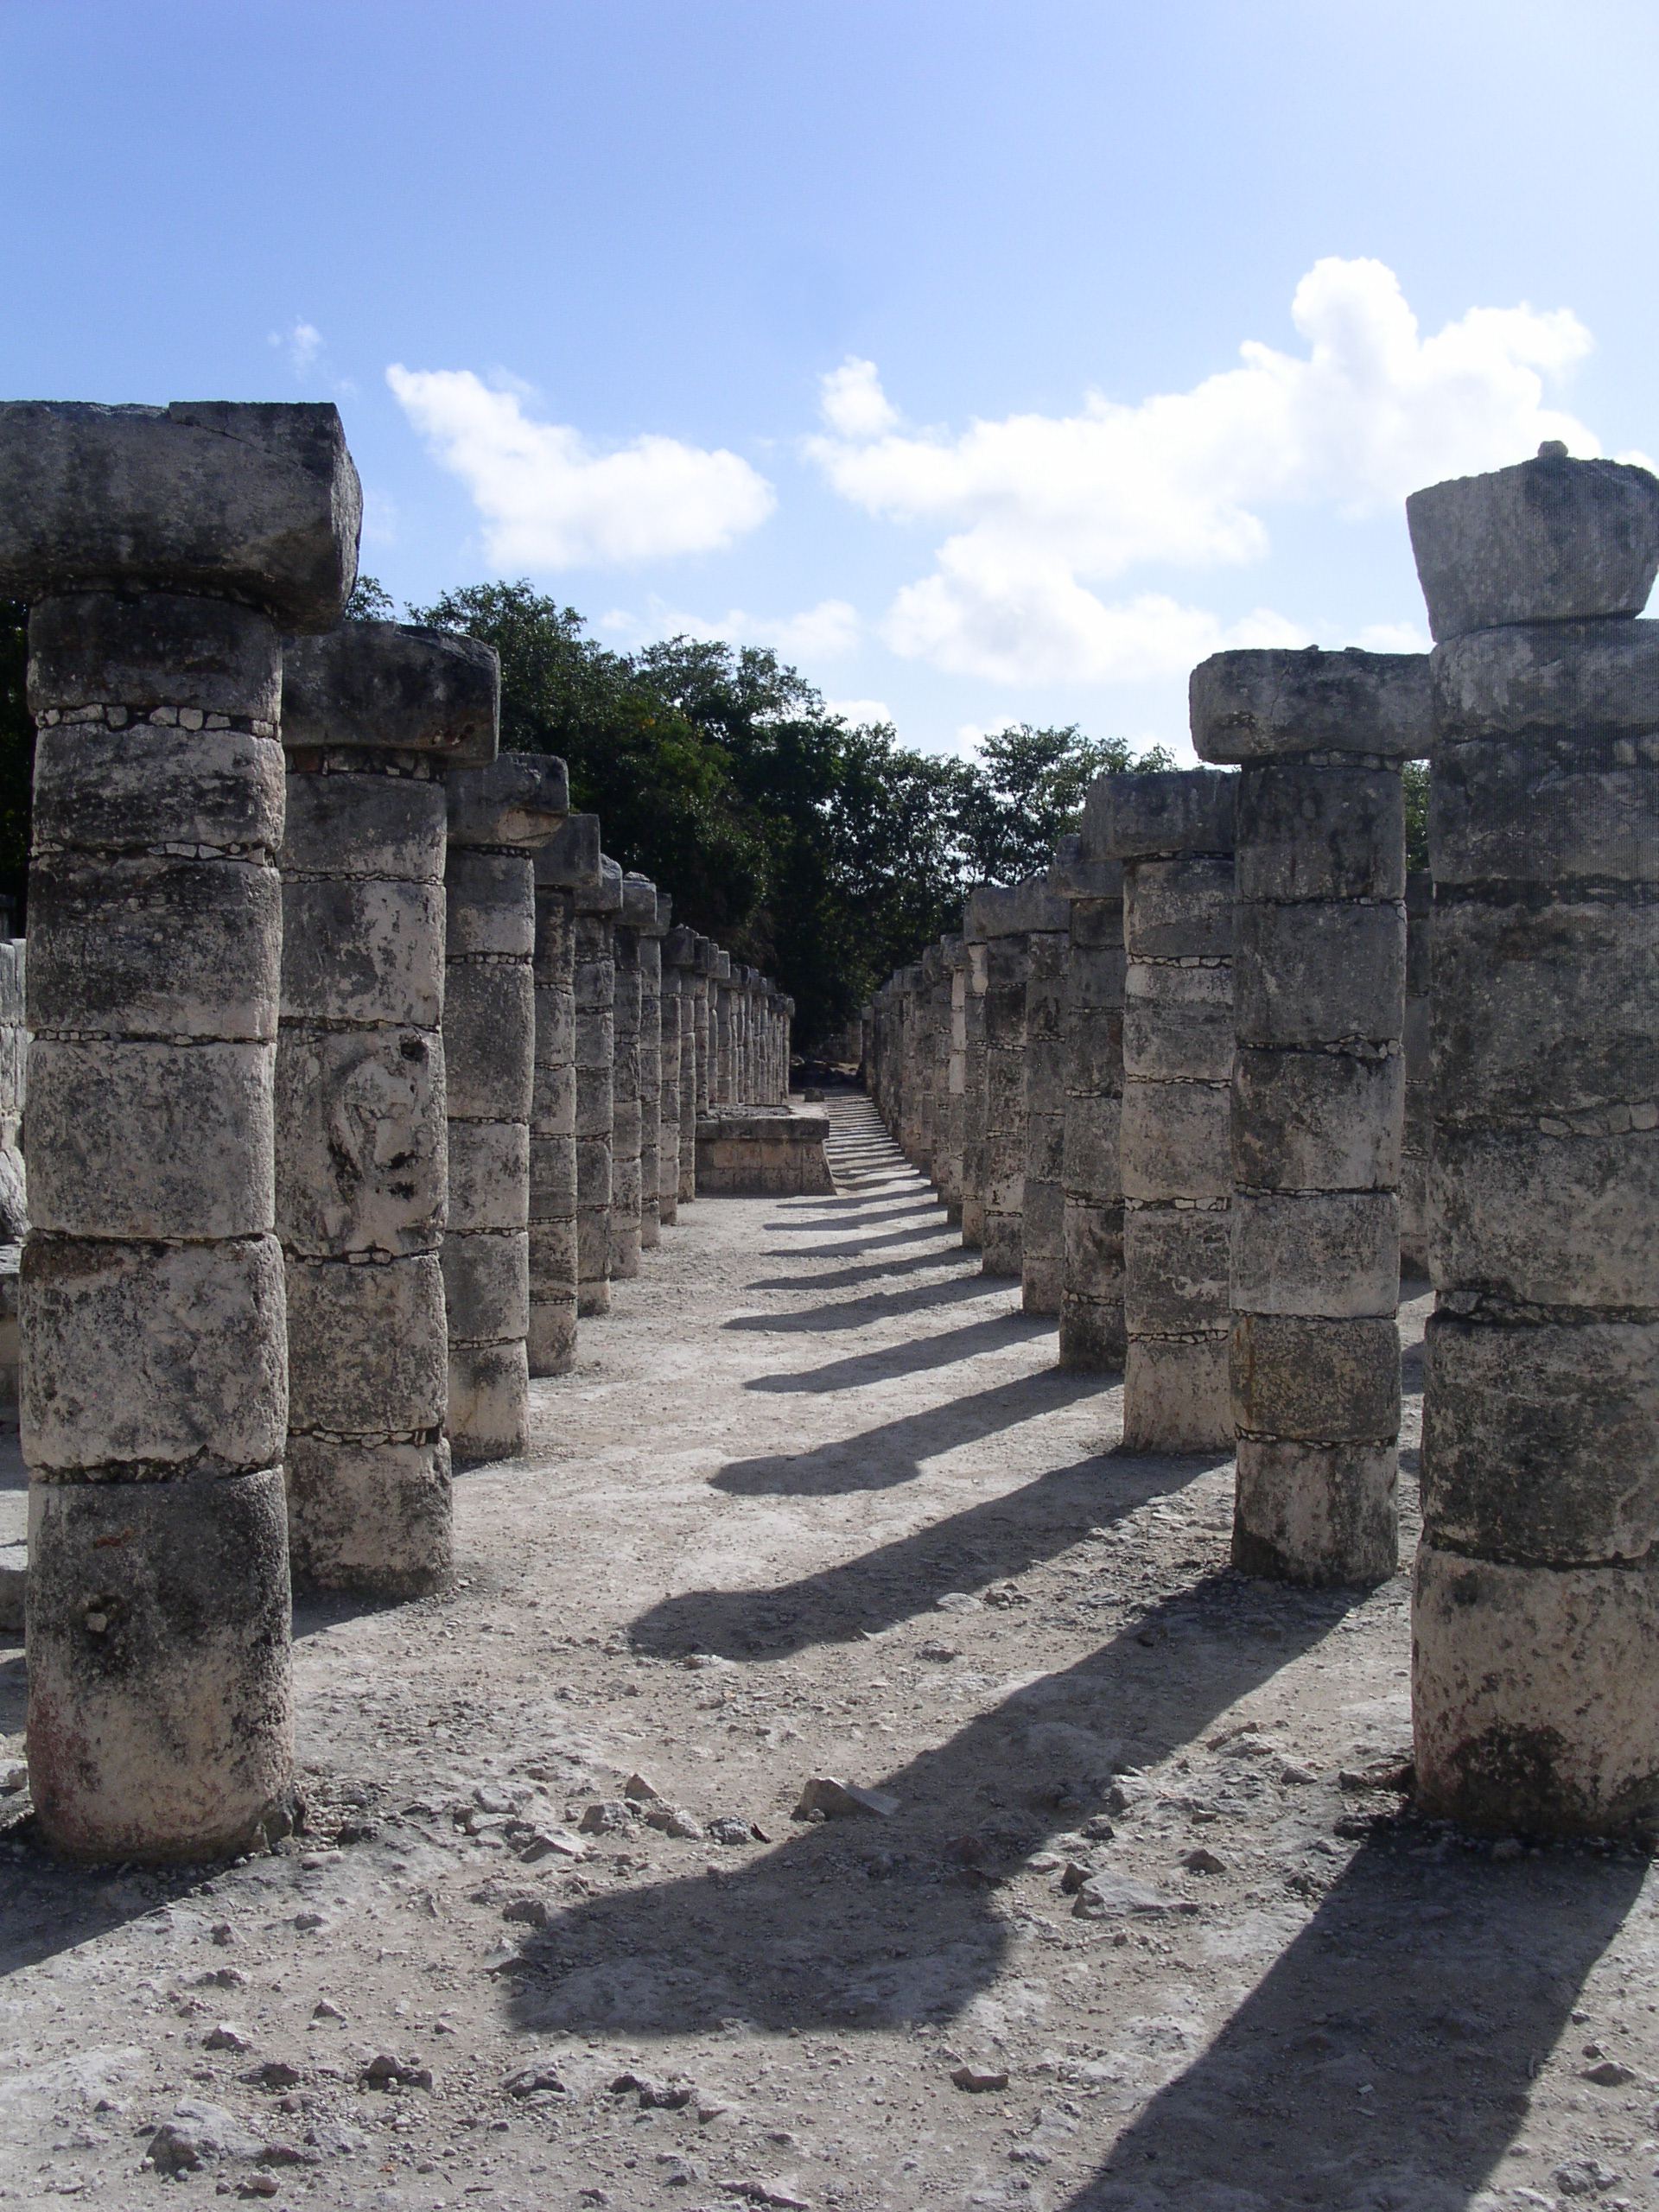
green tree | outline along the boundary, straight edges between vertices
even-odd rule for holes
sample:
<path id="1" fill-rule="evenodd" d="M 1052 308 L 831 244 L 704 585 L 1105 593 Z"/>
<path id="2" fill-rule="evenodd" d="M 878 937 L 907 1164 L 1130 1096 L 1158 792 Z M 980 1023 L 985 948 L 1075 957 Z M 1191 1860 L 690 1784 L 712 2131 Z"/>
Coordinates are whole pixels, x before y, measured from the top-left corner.
<path id="1" fill-rule="evenodd" d="M 1430 865 L 1428 832 L 1429 791 L 1430 785 L 1429 766 L 1426 761 L 1412 760 L 1403 763 L 1402 778 L 1404 794 L 1407 868 L 1411 870 L 1427 870 Z"/>
<path id="2" fill-rule="evenodd" d="M 1046 866 L 1060 836 L 1077 826 L 1089 785 L 1099 773 L 1173 768 L 1173 756 L 1159 746 L 1137 757 L 1124 739 L 1090 740 L 1076 724 L 1041 728 L 1020 722 L 984 739 L 962 804 L 960 827 L 969 868 L 976 880 L 1010 884 Z"/>

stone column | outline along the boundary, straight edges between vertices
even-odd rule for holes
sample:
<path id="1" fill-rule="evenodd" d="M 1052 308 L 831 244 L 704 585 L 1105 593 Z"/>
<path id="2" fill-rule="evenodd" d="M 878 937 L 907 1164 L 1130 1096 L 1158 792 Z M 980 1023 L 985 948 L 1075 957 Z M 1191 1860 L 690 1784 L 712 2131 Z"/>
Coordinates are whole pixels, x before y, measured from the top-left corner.
<path id="1" fill-rule="evenodd" d="M 38 727 L 27 961 L 29 1229 L 22 1262 L 21 1445 L 29 1470 L 28 1754 L 39 1833 L 51 1848 L 82 1860 L 198 1860 L 253 1849 L 291 1824 L 289 1573 L 282 1461 L 288 1410 L 283 1260 L 275 1230 L 273 1081 L 278 1014 L 284 782 L 279 731 L 282 634 L 334 626 L 353 578 L 359 489 L 333 405 L 187 404 L 165 408 L 16 403 L 0 405 L 0 592 L 29 603 L 29 706 Z"/>
<path id="2" fill-rule="evenodd" d="M 734 1103 L 732 961 L 729 953 L 715 946 L 711 979 L 711 1039 L 710 1103 L 716 1107 Z"/>
<path id="3" fill-rule="evenodd" d="M 926 1173 L 926 1154 L 924 1130 L 923 971 L 920 963 L 912 963 L 899 972 L 899 1144 L 911 1165 Z"/>
<path id="4" fill-rule="evenodd" d="M 988 950 L 975 898 L 970 897 L 963 909 L 963 937 L 967 962 L 964 977 L 962 1210 L 961 1236 L 964 1249 L 982 1249 L 984 1232 L 987 1119 L 987 994 L 988 987 Z"/>
<path id="5" fill-rule="evenodd" d="M 446 1067 L 449 1162 L 448 1210 L 442 1255 L 449 1342 L 448 1433 L 454 1457 L 473 1461 L 514 1457 L 528 1446 L 530 1132 L 535 1088 L 535 854 L 559 830 L 569 804 L 565 763 L 550 756 L 509 752 L 486 768 L 453 772 L 448 781 L 446 952 L 442 1027 Z"/>
<path id="6" fill-rule="evenodd" d="M 1544 448 L 1536 461 L 1418 492 L 1407 509 L 1434 639 L 1433 1117 L 1428 1239 L 1437 1307 L 1427 1329 L 1422 1460 L 1424 1534 L 1416 1568 L 1413 1621 L 1415 1777 L 1423 1809 L 1484 1830 L 1650 1834 L 1659 1818 L 1659 623 L 1635 620 L 1659 569 L 1659 484 L 1645 470 Z"/>
<path id="7" fill-rule="evenodd" d="M 1066 987 L 1067 1055 L 1063 1148 L 1063 1274 L 1058 1362 L 1063 1369 L 1089 1372 L 1122 1372 L 1127 1354 L 1124 1304 L 1123 1199 L 1119 1154 L 1123 1097 L 1124 946 L 1122 862 L 1097 856 L 1077 838 L 1066 838 L 1050 874 L 1051 887 L 1067 902 L 1070 921 Z"/>
<path id="8" fill-rule="evenodd" d="M 1430 749 L 1427 657 L 1310 651 L 1230 652 L 1206 660 L 1192 676 L 1192 728 L 1199 757 L 1236 764 L 1235 1027 L 1237 1052 L 1232 1107 L 1231 1391 L 1238 1462 L 1232 1556 L 1242 1571 L 1305 1584 L 1376 1583 L 1397 1567 L 1399 1178 L 1406 928 L 1402 762 Z"/>
<path id="9" fill-rule="evenodd" d="M 441 1262 L 448 1180 L 442 1013 L 445 967 L 446 770 L 485 766 L 495 757 L 499 675 L 494 651 L 466 637 L 378 622 L 353 622 L 319 638 L 289 639 L 283 658 L 283 734 L 287 759 L 281 1020 L 276 1061 L 276 1224 L 284 1249 L 289 1382 L 286 1476 L 290 1559 L 296 1584 L 388 1596 L 413 1595 L 442 1581 L 451 1562 L 447 1327 Z"/>
<path id="10" fill-rule="evenodd" d="M 1068 1051 L 1066 1010 L 1068 936 L 1063 929 L 1033 931 L 1028 938 L 1025 1014 L 1024 1096 L 1027 1135 L 1022 1221 L 1022 1309 L 1033 1315 L 1058 1315 L 1061 1307 L 1064 1277 L 1064 1146 Z M 1054 919 L 1065 920 L 1069 909 L 1058 897 L 1054 902 Z"/>
<path id="11" fill-rule="evenodd" d="M 666 927 L 661 941 L 660 1116 L 658 1146 L 659 1222 L 665 1226 L 677 1224 L 680 1200 L 681 1135 L 684 1107 L 683 1041 L 690 932 L 679 927 Z M 667 923 L 672 912 L 670 899 L 659 898 L 659 917 Z"/>
<path id="12" fill-rule="evenodd" d="M 676 978 L 679 1033 L 679 1067 L 677 1110 L 677 1207 L 694 1203 L 696 1103 L 696 1040 L 697 933 L 680 925 L 671 930 L 665 942 L 665 957 Z"/>
<path id="13" fill-rule="evenodd" d="M 1065 922 L 1065 906 L 1048 890 L 1044 879 L 1033 877 L 1010 889 L 976 891 L 970 903 L 987 944 L 986 1038 L 986 1126 L 982 1272 L 1019 1277 L 1022 1274 L 1027 1133 L 1024 1071 L 1028 938 L 1033 931 L 1052 933 Z"/>
<path id="14" fill-rule="evenodd" d="M 1433 877 L 1428 870 L 1412 870 L 1406 878 L 1407 944 L 1403 1052 L 1405 1089 L 1404 1126 L 1401 1162 L 1401 1256 L 1402 1270 L 1420 1276 L 1427 1274 L 1427 1210 L 1431 1113 L 1429 1049 L 1430 995 L 1433 934 Z"/>
<path id="15" fill-rule="evenodd" d="M 1125 942 L 1124 1084 L 1120 1157 L 1123 1192 L 1126 1338 L 1124 1446 L 1165 1452 L 1230 1448 L 1233 1436 L 1228 1377 L 1229 1304 L 1230 1091 L 1234 1054 L 1232 991 L 1234 776 L 1201 770 L 1100 776 L 1090 790 L 1083 833 L 1086 850 L 1123 863 Z"/>
<path id="16" fill-rule="evenodd" d="M 659 1247 L 662 1210 L 664 1039 L 663 945 L 671 918 L 671 899 L 653 889 L 652 917 L 639 925 L 641 996 L 639 1068 L 641 1127 L 641 1198 L 640 1239 L 643 1250 Z M 677 1118 L 673 1126 L 677 1139 Z"/>
<path id="17" fill-rule="evenodd" d="M 642 1108 L 640 1068 L 640 1039 L 643 1000 L 640 943 L 641 923 L 655 917 L 655 887 L 639 874 L 626 873 L 622 878 L 622 904 L 613 931 L 614 977 L 613 1093 L 613 1186 L 608 1271 L 613 1280 L 633 1279 L 639 1274 L 642 1217 Z"/>
<path id="18" fill-rule="evenodd" d="M 535 855 L 535 1064 L 530 1133 L 529 1291 L 528 1367 L 532 1378 L 564 1374 L 574 1366 L 578 1340 L 578 1211 L 575 952 L 577 893 L 597 893 L 601 877 L 598 817 L 570 815 Z"/>
<path id="19" fill-rule="evenodd" d="M 715 997 L 715 970 L 717 950 L 712 941 L 700 935 L 697 938 L 693 1003 L 693 1111 L 689 1150 L 684 1122 L 682 1127 L 682 1194 L 684 1198 L 687 1175 L 695 1178 L 696 1119 L 707 1112 L 712 1101 L 713 1077 L 714 1012 Z"/>
<path id="20" fill-rule="evenodd" d="M 919 980 L 917 993 L 918 1038 L 920 1081 L 919 1118 L 920 1169 L 937 1185 L 948 1025 L 941 1020 L 941 995 L 948 993 L 948 975 L 940 943 L 928 945 L 919 964 Z"/>
<path id="21" fill-rule="evenodd" d="M 939 1104 L 940 1121 L 937 1160 L 939 1191 L 946 1206 L 949 1224 L 959 1226 L 963 1217 L 963 1181 L 966 1006 L 969 961 L 965 939 L 956 934 L 941 941 L 946 974 L 942 993 L 944 1001 L 943 1080 Z"/>
<path id="22" fill-rule="evenodd" d="M 613 942 L 615 921 L 622 905 L 622 874 L 618 863 L 601 855 L 595 875 L 575 893 L 575 1035 L 578 1233 L 578 1313 L 594 1318 L 609 1313 L 613 1165 L 615 967 Z"/>

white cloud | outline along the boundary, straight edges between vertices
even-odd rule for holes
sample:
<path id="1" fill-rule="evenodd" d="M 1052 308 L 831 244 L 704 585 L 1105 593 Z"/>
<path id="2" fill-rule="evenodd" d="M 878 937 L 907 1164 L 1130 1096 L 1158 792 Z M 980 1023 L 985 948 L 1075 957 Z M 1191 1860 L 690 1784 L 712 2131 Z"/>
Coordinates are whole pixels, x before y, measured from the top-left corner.
<path id="1" fill-rule="evenodd" d="M 719 639 L 731 644 L 770 646 L 785 659 L 795 663 L 813 663 L 844 657 L 858 645 L 862 629 L 856 609 L 846 601 L 829 599 L 791 616 L 766 617 L 736 607 L 716 620 L 676 609 L 654 598 L 643 616 L 616 609 L 601 618 L 601 629 L 636 642 L 683 634 L 699 639 Z"/>
<path id="2" fill-rule="evenodd" d="M 285 353 L 291 370 L 296 378 L 303 378 L 316 362 L 324 347 L 323 335 L 315 326 L 302 319 L 296 319 L 288 331 L 270 333 L 268 343 Z"/>
<path id="3" fill-rule="evenodd" d="M 486 555 L 501 568 L 545 571 L 585 565 L 625 564 L 721 548 L 766 520 L 776 503 L 771 485 L 745 461 L 729 450 L 701 448 L 664 435 L 647 434 L 610 451 L 597 449 L 574 427 L 531 420 L 518 391 L 490 387 L 471 371 L 421 372 L 394 364 L 385 372 L 388 384 L 405 414 L 442 464 L 462 480 L 482 519 Z"/>
<path id="4" fill-rule="evenodd" d="M 1351 517 L 1395 506 L 1415 486 L 1510 461 L 1558 437 L 1580 454 L 1599 450 L 1586 426 L 1545 404 L 1546 379 L 1561 377 L 1590 350 L 1590 335 L 1569 310 L 1476 308 L 1425 338 L 1391 270 L 1376 260 L 1320 260 L 1297 287 L 1291 312 L 1306 351 L 1293 355 L 1251 340 L 1240 348 L 1240 364 L 1183 391 L 1125 404 L 1091 392 L 1071 416 L 1023 415 L 973 423 L 963 432 L 901 432 L 872 364 L 849 361 L 824 380 L 824 412 L 835 435 L 809 439 L 807 448 L 836 492 L 875 516 L 950 525 L 931 575 L 899 591 L 884 627 L 894 651 L 994 681 L 1096 680 L 1172 673 L 1221 645 L 1304 641 L 1292 624 L 1264 612 L 1225 629 L 1205 610 L 1146 592 L 1112 603 L 1093 588 L 1152 563 L 1199 569 L 1261 559 L 1269 543 L 1261 510 L 1278 503 L 1325 503 Z"/>
<path id="5" fill-rule="evenodd" d="M 889 705 L 882 700 L 868 698 L 842 699 L 825 698 L 824 706 L 826 713 L 840 717 L 850 726 L 893 723 L 895 718 Z"/>
<path id="6" fill-rule="evenodd" d="M 885 397 L 874 363 L 850 355 L 839 368 L 823 376 L 820 381 L 820 406 L 823 418 L 836 435 L 849 441 L 874 438 L 897 427 L 900 417 Z"/>
<path id="7" fill-rule="evenodd" d="M 1425 626 L 1402 622 L 1371 624 L 1363 626 L 1352 642 L 1363 650 L 1384 653 L 1426 653 L 1431 650 L 1432 641 Z"/>

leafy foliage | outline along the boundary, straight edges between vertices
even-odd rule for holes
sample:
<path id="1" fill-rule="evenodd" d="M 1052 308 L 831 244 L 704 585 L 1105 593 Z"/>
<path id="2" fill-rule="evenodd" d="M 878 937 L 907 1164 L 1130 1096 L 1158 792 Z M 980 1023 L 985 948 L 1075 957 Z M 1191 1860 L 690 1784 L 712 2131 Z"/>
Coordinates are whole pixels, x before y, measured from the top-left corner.
<path id="1" fill-rule="evenodd" d="M 1406 857 L 1407 869 L 1426 871 L 1430 868 L 1428 828 L 1430 776 L 1427 761 L 1413 760 L 1403 763 L 1402 778 L 1404 788 Z"/>

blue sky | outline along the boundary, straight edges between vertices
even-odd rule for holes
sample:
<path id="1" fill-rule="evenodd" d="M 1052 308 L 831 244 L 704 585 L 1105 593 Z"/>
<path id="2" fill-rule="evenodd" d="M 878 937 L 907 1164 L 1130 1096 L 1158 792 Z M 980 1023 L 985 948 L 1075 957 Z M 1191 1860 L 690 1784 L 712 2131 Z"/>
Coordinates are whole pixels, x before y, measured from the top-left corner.
<path id="1" fill-rule="evenodd" d="M 622 645 L 686 626 L 778 645 L 836 702 L 880 702 L 909 742 L 947 748 L 1017 717 L 1180 744 L 1190 664 L 1222 643 L 1411 644 L 1422 628 L 1400 504 L 1414 484 L 1518 457 L 1554 435 L 1580 452 L 1659 453 L 1659 203 L 1649 178 L 1659 12 L 1649 5 L 1116 0 L 588 0 L 588 3 L 5 0 L 0 6 L 0 149 L 8 208 L 0 378 L 11 396 L 103 398 L 335 397 L 369 494 L 364 562 L 403 601 L 492 575 L 528 575 Z"/>

